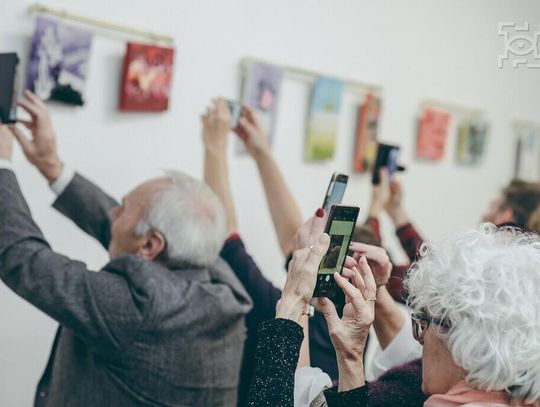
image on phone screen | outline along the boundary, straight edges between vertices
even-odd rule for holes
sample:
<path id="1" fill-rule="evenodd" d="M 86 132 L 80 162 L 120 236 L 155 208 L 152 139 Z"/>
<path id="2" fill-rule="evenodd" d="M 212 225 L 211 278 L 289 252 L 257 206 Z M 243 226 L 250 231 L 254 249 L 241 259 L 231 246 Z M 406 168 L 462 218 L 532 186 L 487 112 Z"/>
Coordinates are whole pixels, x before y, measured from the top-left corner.
<path id="1" fill-rule="evenodd" d="M 332 274 L 337 271 L 340 272 L 348 250 L 351 235 L 355 225 L 355 221 L 351 221 L 333 220 L 329 233 L 330 237 L 330 245 L 327 254 L 323 257 L 322 266 L 319 271 L 320 274 Z"/>
<path id="2" fill-rule="evenodd" d="M 316 297 L 324 296 L 334 300 L 340 295 L 339 290 L 333 276 L 334 272 L 341 273 L 347 254 L 352 234 L 354 230 L 359 211 L 358 207 L 338 206 L 332 206 L 327 222 L 326 231 L 330 238 L 329 248 L 323 257 L 319 266 L 316 285 L 314 295 Z"/>

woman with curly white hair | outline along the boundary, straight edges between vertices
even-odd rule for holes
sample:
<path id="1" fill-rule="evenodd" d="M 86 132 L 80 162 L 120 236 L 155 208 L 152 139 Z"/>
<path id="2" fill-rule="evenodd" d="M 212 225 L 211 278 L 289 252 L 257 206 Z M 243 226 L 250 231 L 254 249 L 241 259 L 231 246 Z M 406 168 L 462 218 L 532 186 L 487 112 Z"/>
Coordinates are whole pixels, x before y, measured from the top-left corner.
<path id="1" fill-rule="evenodd" d="M 469 405 L 473 406 L 540 405 L 540 239 L 537 235 L 527 234 L 511 229 L 501 229 L 485 223 L 479 229 L 436 244 L 426 244 L 421 248 L 420 259 L 410 269 L 405 282 L 409 295 L 409 305 L 413 311 L 413 335 L 423 346 L 423 391 L 430 396 L 424 406 L 446 406 Z"/>

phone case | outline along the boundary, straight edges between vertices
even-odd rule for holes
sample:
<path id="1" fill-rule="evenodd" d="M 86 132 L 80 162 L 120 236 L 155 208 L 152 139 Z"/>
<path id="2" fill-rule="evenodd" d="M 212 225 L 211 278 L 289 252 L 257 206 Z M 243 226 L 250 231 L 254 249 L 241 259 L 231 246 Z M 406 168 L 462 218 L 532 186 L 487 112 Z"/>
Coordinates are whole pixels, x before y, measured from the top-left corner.
<path id="1" fill-rule="evenodd" d="M 18 57 L 16 53 L 2 53 L 0 56 L 0 119 L 3 124 L 16 123 L 16 74 L 19 61 Z"/>

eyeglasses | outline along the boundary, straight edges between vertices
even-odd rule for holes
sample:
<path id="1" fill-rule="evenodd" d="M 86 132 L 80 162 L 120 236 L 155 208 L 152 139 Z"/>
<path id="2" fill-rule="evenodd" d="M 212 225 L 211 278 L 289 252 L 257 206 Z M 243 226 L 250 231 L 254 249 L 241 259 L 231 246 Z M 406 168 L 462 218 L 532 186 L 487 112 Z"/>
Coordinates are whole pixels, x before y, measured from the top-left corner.
<path id="1" fill-rule="evenodd" d="M 427 313 L 424 312 L 420 313 L 411 315 L 412 323 L 412 331 L 414 339 L 418 341 L 422 346 L 424 342 L 424 335 L 427 330 L 432 323 L 438 325 L 448 331 L 451 327 L 449 323 L 443 320 L 435 318 L 430 316 Z"/>

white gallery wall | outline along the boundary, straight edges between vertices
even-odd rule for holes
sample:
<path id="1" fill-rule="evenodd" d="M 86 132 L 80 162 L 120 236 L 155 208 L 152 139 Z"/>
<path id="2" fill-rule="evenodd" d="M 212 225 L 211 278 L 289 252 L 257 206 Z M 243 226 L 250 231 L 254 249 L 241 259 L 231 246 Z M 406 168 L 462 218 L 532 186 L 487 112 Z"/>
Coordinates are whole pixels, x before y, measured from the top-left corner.
<path id="1" fill-rule="evenodd" d="M 438 238 L 451 231 L 474 226 L 491 199 L 511 177 L 513 162 L 512 119 L 540 122 L 540 69 L 497 69 L 497 56 L 504 50 L 503 38 L 497 35 L 498 22 L 540 24 L 540 3 L 534 0 L 513 1 L 491 0 L 466 1 L 388 0 L 373 2 L 362 0 L 230 0 L 226 1 L 120 0 L 43 0 L 46 5 L 170 34 L 176 38 L 176 59 L 170 110 L 165 113 L 129 114 L 117 112 L 120 74 L 126 38 L 113 33 L 96 31 L 88 74 L 86 106 L 79 108 L 51 105 L 61 156 L 68 163 L 119 198 L 141 181 L 160 174 L 163 168 L 178 168 L 198 177 L 202 176 L 202 156 L 200 114 L 215 95 L 239 96 L 238 68 L 241 57 L 250 56 L 383 86 L 383 108 L 379 139 L 402 145 L 402 160 L 409 170 L 401 177 L 406 192 L 405 205 L 425 238 Z M 309 94 L 309 83 L 285 79 L 279 106 L 277 129 L 273 151 L 306 218 L 320 205 L 332 171 L 351 172 L 357 97 L 348 93 L 344 97 L 335 160 L 323 163 L 306 163 L 303 158 L 306 110 Z M 0 285 L 0 406 L 31 406 L 34 389 L 47 361 L 56 323 Z M 475 168 L 455 164 L 456 135 L 453 121 L 444 160 L 436 163 L 414 160 L 415 122 L 421 102 L 432 99 L 484 110 L 492 126 L 484 161 Z M 231 146 L 230 157 L 232 186 L 239 216 L 240 232 L 265 275 L 279 285 L 284 281 L 283 263 L 254 163 L 247 157 L 238 157 Z M 55 197 L 39 174 L 25 161 L 18 147 L 14 157 L 14 168 L 37 221 L 54 249 L 97 269 L 107 262 L 107 253 L 49 206 Z M 0 6 L 0 52 L 17 50 L 26 60 L 34 19 L 26 11 L 29 1 L 1 1 Z M 367 207 L 370 191 L 369 176 L 352 175 L 344 202 Z M 389 221 L 384 219 L 384 238 L 396 258 L 401 258 Z"/>

